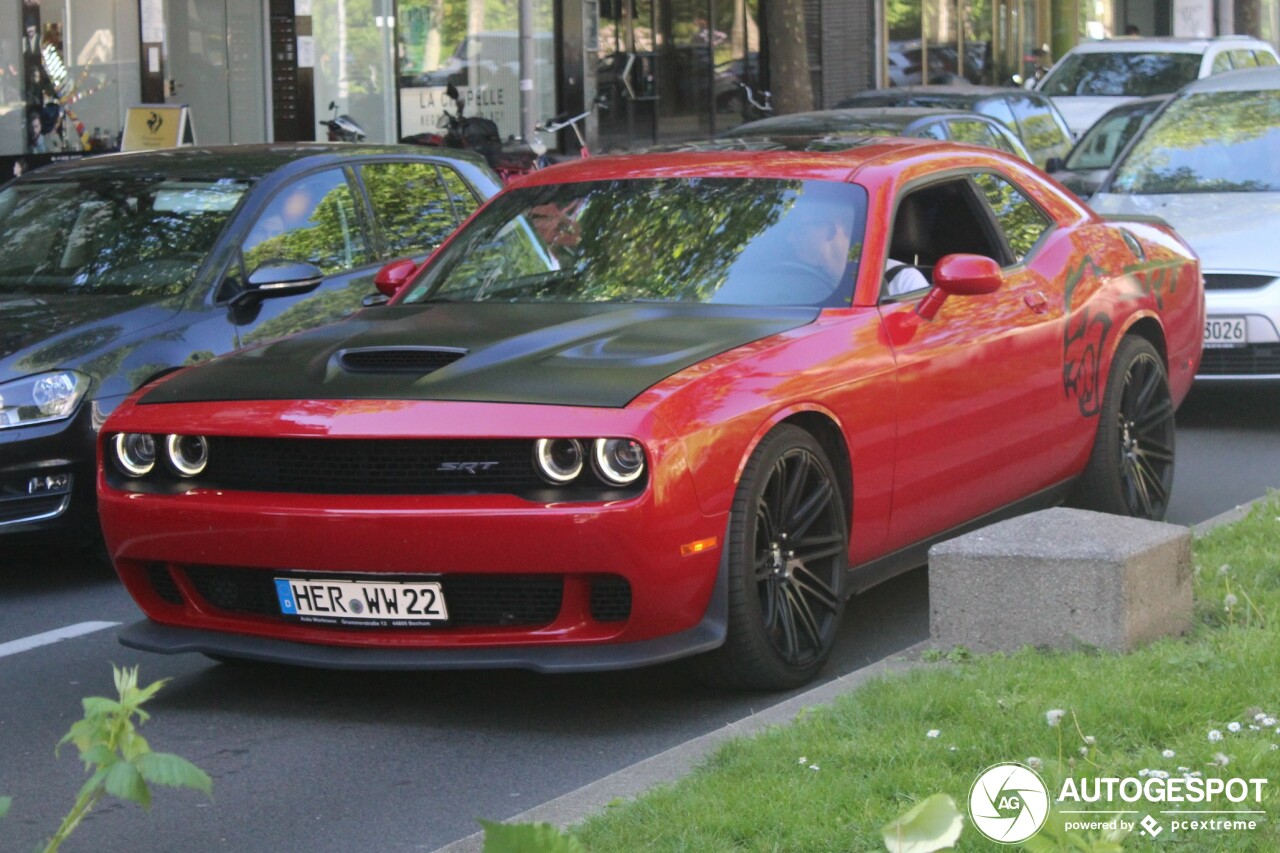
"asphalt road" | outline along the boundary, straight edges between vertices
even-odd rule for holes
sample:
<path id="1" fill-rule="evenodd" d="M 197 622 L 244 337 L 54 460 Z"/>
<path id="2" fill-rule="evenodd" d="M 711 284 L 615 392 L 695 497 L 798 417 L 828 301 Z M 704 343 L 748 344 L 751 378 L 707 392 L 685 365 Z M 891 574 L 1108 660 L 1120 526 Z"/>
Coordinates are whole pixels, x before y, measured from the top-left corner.
<path id="1" fill-rule="evenodd" d="M 109 664 L 141 664 L 143 680 L 172 679 L 149 707 L 154 717 L 143 730 L 155 750 L 180 752 L 214 777 L 213 800 L 191 792 L 159 791 L 150 813 L 119 802 L 103 805 L 80 827 L 66 851 L 362 851 L 430 850 L 476 831 L 475 816 L 503 819 L 786 698 L 782 695 L 727 693 L 702 685 L 680 665 L 592 676 L 543 676 L 520 672 L 391 674 L 332 673 L 219 665 L 196 656 L 166 657 L 134 653 L 116 644 L 110 628 L 28 649 L 23 639 L 68 626 L 134 620 L 139 614 L 108 572 L 87 567 L 73 555 L 5 542 L 0 572 L 0 793 L 15 797 L 10 816 L 0 823 L 0 850 L 28 851 L 53 831 L 86 777 L 70 746 L 55 758 L 53 747 L 80 713 L 80 697 L 111 693 Z M 1170 521 L 1193 524 L 1280 486 L 1280 390 L 1197 388 L 1179 415 L 1179 456 Z M 854 600 L 827 677 L 848 672 L 914 644 L 927 636 L 927 582 L 919 570 Z"/>

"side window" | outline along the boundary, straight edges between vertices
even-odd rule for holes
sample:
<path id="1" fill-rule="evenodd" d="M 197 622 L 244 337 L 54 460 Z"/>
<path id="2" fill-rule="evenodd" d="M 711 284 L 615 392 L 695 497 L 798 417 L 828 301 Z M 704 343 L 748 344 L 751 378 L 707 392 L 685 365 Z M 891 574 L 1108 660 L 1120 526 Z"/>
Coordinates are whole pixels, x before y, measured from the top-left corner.
<path id="1" fill-rule="evenodd" d="M 994 132 L 989 125 L 977 120 L 954 120 L 949 123 L 952 139 L 957 142 L 993 148 L 1001 147 Z"/>
<path id="2" fill-rule="evenodd" d="M 1002 178 L 990 173 L 982 173 L 974 176 L 974 180 L 984 195 L 1003 231 L 1016 261 L 1022 261 L 1052 224 L 1051 220 L 1013 184 Z"/>
<path id="3" fill-rule="evenodd" d="M 354 196 L 341 169 L 332 169 L 301 178 L 277 193 L 256 220 L 242 246 L 245 269 L 251 271 L 267 260 L 286 260 L 312 263 L 328 276 L 373 262 L 357 215 Z"/>
<path id="4" fill-rule="evenodd" d="M 1232 66 L 1237 69 L 1248 68 L 1257 66 L 1257 62 L 1252 51 L 1245 49 L 1239 49 L 1230 51 Z"/>
<path id="5" fill-rule="evenodd" d="M 881 296 L 895 296 L 929 286 L 933 266 L 945 255 L 958 253 L 983 255 L 1003 264 L 1008 260 L 989 227 L 983 227 L 991 218 L 981 207 L 967 180 L 962 177 L 907 192 L 897 203 L 885 266 L 885 282 Z"/>
<path id="6" fill-rule="evenodd" d="M 927 138 L 945 141 L 949 139 L 948 134 L 943 122 L 935 121 L 921 128 L 919 128 L 915 135 L 922 138 Z"/>
<path id="7" fill-rule="evenodd" d="M 1228 52 L 1224 51 L 1215 56 L 1211 70 L 1212 74 L 1228 71 L 1232 69 L 1232 65 L 1231 58 Z"/>
<path id="8" fill-rule="evenodd" d="M 479 200 L 473 191 L 458 173 L 452 168 L 441 165 L 440 170 L 458 215 L 460 221 L 468 217 L 479 205 Z"/>
<path id="9" fill-rule="evenodd" d="M 1050 106 L 1046 103 L 1041 103 L 1030 97 L 1023 95 L 1011 97 L 1011 105 L 1021 130 L 1021 137 L 1037 162 L 1041 162 L 1048 156 L 1065 156 L 1070 146 L 1070 138 L 1055 120 Z"/>
<path id="10" fill-rule="evenodd" d="M 387 250 L 391 256 L 407 256 L 427 254 L 439 245 L 456 228 L 457 222 L 449 191 L 443 182 L 434 164 L 422 162 L 379 162 L 361 166 L 361 175 Z"/>
<path id="11" fill-rule="evenodd" d="M 1280 63 L 1276 56 L 1270 52 L 1259 50 L 1254 54 L 1257 65 L 1262 66 L 1274 66 Z"/>
<path id="12" fill-rule="evenodd" d="M 982 101 L 976 106 L 976 111 L 995 119 L 1003 124 L 1013 133 L 1023 138 L 1019 127 L 1012 110 L 1004 100 L 996 98 Z"/>

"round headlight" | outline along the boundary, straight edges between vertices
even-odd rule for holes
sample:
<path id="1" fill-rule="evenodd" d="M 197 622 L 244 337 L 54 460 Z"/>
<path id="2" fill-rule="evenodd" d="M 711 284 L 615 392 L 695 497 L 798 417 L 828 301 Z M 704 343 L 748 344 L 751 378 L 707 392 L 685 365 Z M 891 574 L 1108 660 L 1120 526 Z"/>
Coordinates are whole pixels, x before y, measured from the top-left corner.
<path id="1" fill-rule="evenodd" d="M 193 477 L 204 471 L 208 460 L 208 447 L 206 439 L 202 436 L 187 436 L 172 434 L 166 438 L 167 460 L 172 469 L 182 477 Z"/>
<path id="2" fill-rule="evenodd" d="M 539 473 L 548 481 L 557 485 L 568 483 L 580 475 L 583 469 L 585 456 L 581 442 L 576 439 L 540 439 L 535 443 L 534 456 Z"/>
<path id="3" fill-rule="evenodd" d="M 116 435 L 114 439 L 114 460 L 117 467 L 124 474 L 131 477 L 142 477 L 149 473 L 154 467 L 156 459 L 156 442 L 151 434 L 141 434 L 125 433 Z"/>
<path id="4" fill-rule="evenodd" d="M 597 473 L 607 482 L 614 485 L 627 485 L 636 481 L 644 471 L 645 457 L 642 445 L 638 442 L 631 439 L 613 439 L 599 438 L 594 443 L 593 461 Z"/>

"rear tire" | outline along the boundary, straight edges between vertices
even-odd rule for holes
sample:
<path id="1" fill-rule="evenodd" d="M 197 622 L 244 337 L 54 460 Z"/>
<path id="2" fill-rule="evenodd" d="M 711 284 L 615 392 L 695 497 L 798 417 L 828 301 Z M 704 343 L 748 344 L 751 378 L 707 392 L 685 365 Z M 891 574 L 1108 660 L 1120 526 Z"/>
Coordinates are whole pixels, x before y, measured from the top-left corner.
<path id="1" fill-rule="evenodd" d="M 1160 521 L 1167 511 L 1173 480 L 1175 443 L 1174 408 L 1163 360 L 1149 341 L 1132 335 L 1122 339 L 1114 357 L 1109 374 L 1092 454 L 1076 489 L 1076 504 L 1087 509 Z"/>
<path id="2" fill-rule="evenodd" d="M 767 435 L 754 452 L 745 469 L 731 510 L 728 547 L 728 635 L 724 646 L 710 657 L 718 678 L 735 686 L 774 690 L 795 688 L 811 680 L 825 663 L 832 650 L 845 604 L 843 589 L 848 563 L 848 520 L 835 472 L 823 449 L 809 433 L 793 425 L 782 425 Z"/>

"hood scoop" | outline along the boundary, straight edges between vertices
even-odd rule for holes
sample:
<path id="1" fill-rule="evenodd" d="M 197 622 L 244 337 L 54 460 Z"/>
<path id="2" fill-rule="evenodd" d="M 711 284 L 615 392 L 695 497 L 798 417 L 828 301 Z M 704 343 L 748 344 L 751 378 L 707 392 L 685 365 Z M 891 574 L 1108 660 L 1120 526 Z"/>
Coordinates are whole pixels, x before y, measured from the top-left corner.
<path id="1" fill-rule="evenodd" d="M 465 356 L 468 351 L 464 349 L 443 347 L 421 347 L 390 346 L 347 349 L 336 354 L 338 363 L 345 371 L 359 373 L 392 373 L 426 375 L 449 365 Z"/>

